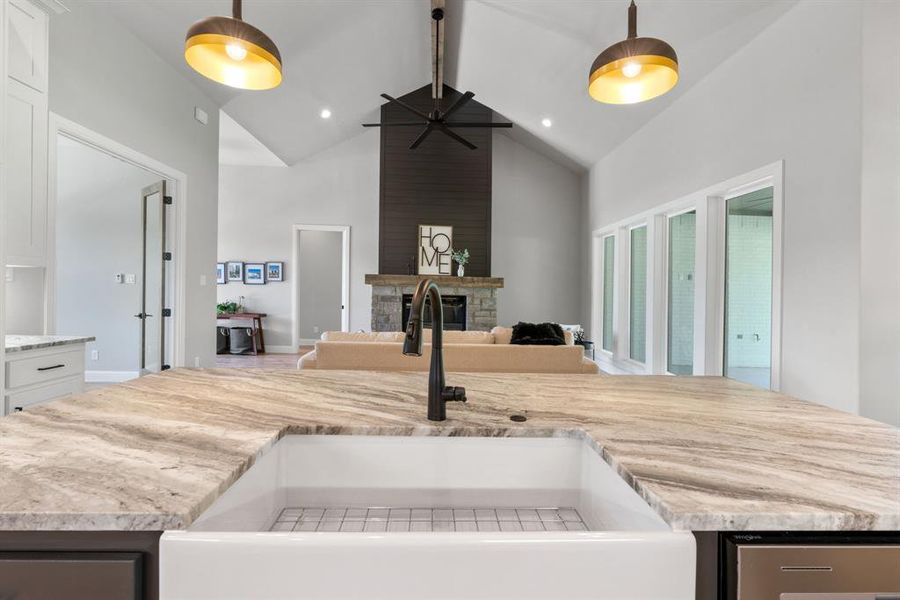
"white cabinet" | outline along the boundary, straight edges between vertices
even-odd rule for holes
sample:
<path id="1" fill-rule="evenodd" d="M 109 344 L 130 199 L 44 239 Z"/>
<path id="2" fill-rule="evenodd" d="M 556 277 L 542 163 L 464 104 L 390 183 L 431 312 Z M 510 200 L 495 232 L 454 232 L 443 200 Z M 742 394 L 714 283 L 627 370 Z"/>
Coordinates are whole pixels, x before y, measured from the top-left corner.
<path id="1" fill-rule="evenodd" d="M 6 106 L 4 118 L 5 137 L 5 182 L 7 203 L 5 232 L 6 263 L 11 265 L 42 266 L 46 265 L 48 192 L 47 187 L 48 155 L 48 50 L 49 14 L 26 0 L 8 0 L 5 33 L 7 61 Z"/>
<path id="2" fill-rule="evenodd" d="M 27 409 L 35 405 L 82 392 L 84 388 L 84 367 L 85 343 L 71 345 L 6 353 L 5 370 L 6 389 L 4 395 L 3 412 L 7 414 Z"/>

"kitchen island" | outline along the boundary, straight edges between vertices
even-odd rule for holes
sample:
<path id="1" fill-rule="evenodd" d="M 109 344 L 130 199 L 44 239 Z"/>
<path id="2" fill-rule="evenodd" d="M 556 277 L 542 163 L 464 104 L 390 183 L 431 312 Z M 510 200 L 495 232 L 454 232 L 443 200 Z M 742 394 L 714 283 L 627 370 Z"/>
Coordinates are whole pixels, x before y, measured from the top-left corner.
<path id="1" fill-rule="evenodd" d="M 576 437 L 585 440 L 672 529 L 697 532 L 700 552 L 709 550 L 701 532 L 777 531 L 822 532 L 900 531 L 900 432 L 890 426 L 721 378 L 683 377 L 454 374 L 452 383 L 467 387 L 469 403 L 449 408 L 447 421 L 435 424 L 425 419 L 426 374 L 323 371 L 214 370 L 181 369 L 101 389 L 0 419 L 0 529 L 19 532 L 2 544 L 8 550 L 33 532 L 157 532 L 188 527 L 280 438 L 289 434 L 510 437 Z M 524 423 L 510 421 L 511 414 L 528 418 Z"/>

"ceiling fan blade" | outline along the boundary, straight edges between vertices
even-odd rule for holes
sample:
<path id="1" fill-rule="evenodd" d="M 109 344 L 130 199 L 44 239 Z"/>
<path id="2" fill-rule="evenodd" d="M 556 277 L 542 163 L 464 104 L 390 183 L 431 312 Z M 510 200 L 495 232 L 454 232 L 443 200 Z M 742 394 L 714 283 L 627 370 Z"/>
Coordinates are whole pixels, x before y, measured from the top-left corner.
<path id="1" fill-rule="evenodd" d="M 432 124 L 428 124 L 421 134 L 417 137 L 409 147 L 410 150 L 416 149 L 428 136 L 432 131 L 434 127 Z"/>
<path id="2" fill-rule="evenodd" d="M 493 122 L 483 122 L 479 123 L 475 122 L 452 122 L 443 124 L 448 127 L 473 128 L 512 128 L 514 124 L 506 122 L 501 122 L 497 123 Z"/>
<path id="3" fill-rule="evenodd" d="M 461 136 L 452 131 L 446 127 L 443 126 L 439 129 L 445 134 L 472 150 L 477 149 L 477 146 L 476 146 Z"/>
<path id="4" fill-rule="evenodd" d="M 427 124 L 420 121 L 416 122 L 396 122 L 374 123 L 367 123 L 361 125 L 364 127 L 384 127 L 407 126 L 422 126 Z"/>
<path id="5" fill-rule="evenodd" d="M 415 108 L 404 102 L 398 99 L 392 97 L 387 94 L 381 94 L 381 96 L 389 101 L 397 104 L 420 117 L 426 121 L 430 120 L 429 116 Z"/>
<path id="6" fill-rule="evenodd" d="M 447 111 L 440 116 L 445 119 L 451 115 L 460 108 L 466 103 L 474 97 L 474 93 L 467 91 L 450 106 Z"/>

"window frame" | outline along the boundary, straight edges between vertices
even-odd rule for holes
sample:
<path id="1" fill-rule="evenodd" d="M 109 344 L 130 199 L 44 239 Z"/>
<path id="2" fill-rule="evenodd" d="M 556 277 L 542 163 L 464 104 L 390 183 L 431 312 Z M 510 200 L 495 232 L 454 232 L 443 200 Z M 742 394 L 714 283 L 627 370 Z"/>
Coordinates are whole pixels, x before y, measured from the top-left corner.
<path id="1" fill-rule="evenodd" d="M 784 161 L 780 160 L 591 231 L 592 259 L 591 335 L 601 348 L 596 357 L 601 368 L 612 373 L 653 374 L 668 374 L 668 218 L 692 211 L 696 212 L 695 278 L 693 375 L 723 375 L 724 321 L 725 204 L 727 200 L 765 187 L 773 187 L 773 247 L 771 389 L 777 392 L 781 387 L 781 343 L 782 321 Z M 646 363 L 630 360 L 630 229 L 644 225 L 648 226 L 647 334 Z M 613 352 L 602 350 L 602 274 L 595 266 L 602 265 L 602 239 L 615 235 L 613 330 Z"/>

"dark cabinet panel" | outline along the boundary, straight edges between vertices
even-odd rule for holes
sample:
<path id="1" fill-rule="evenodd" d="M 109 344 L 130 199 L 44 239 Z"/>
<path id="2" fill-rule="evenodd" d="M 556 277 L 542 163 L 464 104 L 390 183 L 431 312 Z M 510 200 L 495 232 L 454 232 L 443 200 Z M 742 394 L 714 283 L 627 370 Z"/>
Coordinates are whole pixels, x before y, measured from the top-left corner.
<path id="1" fill-rule="evenodd" d="M 127 531 L 1 531 L 0 536 L 0 600 L 158 600 L 158 543 L 161 532 Z"/>
<path id="2" fill-rule="evenodd" d="M 139 553 L 33 552 L 0 552 L 0 599 L 5 600 L 135 600 L 141 600 L 142 558 Z"/>

